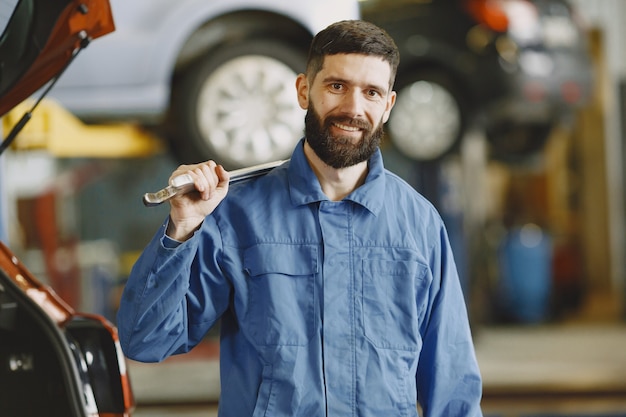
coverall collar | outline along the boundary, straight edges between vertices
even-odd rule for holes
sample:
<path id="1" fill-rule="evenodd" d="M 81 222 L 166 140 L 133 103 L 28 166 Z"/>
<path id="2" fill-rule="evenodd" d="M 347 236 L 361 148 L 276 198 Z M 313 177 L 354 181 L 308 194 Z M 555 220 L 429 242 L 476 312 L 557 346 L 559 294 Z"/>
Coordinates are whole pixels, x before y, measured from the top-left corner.
<path id="1" fill-rule="evenodd" d="M 288 170 L 288 178 L 291 201 L 294 206 L 304 205 L 329 200 L 322 190 L 319 182 L 304 154 L 304 137 L 298 144 L 293 152 Z M 364 184 L 345 197 L 343 201 L 351 201 L 362 206 L 376 216 L 381 211 L 385 196 L 385 180 L 383 159 L 379 148 L 368 161 L 369 171 Z"/>

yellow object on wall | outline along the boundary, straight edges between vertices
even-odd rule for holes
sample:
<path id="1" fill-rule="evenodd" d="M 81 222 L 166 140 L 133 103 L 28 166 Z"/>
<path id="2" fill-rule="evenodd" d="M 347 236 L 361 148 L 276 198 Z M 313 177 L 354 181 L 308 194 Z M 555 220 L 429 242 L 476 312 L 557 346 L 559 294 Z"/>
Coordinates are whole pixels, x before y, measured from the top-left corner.
<path id="1" fill-rule="evenodd" d="M 13 150 L 47 149 L 53 155 L 59 157 L 79 157 L 112 158 L 137 157 L 149 156 L 163 151 L 163 144 L 159 139 L 137 125 L 127 123 L 105 124 L 86 124 L 53 100 L 46 99 L 41 102 L 33 112 L 31 119 L 17 137 L 11 146 Z M 2 120 L 3 137 L 7 136 L 20 119 L 31 107 L 33 103 L 26 100 L 4 116 Z"/>

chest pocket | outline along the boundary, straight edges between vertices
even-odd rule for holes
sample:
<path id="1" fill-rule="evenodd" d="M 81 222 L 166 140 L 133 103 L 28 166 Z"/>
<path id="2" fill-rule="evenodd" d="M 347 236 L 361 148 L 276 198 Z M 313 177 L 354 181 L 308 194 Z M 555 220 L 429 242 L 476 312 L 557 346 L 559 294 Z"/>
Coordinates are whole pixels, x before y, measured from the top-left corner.
<path id="1" fill-rule="evenodd" d="M 416 262 L 366 259 L 362 261 L 363 293 L 363 318 L 365 335 L 377 348 L 414 351 L 419 349 L 421 343 L 419 335 L 419 315 L 427 298 L 428 284 L 428 276 L 426 267 Z"/>
<path id="2" fill-rule="evenodd" d="M 244 251 L 243 265 L 248 277 L 248 299 L 247 312 L 245 317 L 246 331 L 258 346 L 300 346 L 308 344 L 314 329 L 315 321 L 315 298 L 314 281 L 318 268 L 318 246 L 311 245 L 259 244 Z"/>

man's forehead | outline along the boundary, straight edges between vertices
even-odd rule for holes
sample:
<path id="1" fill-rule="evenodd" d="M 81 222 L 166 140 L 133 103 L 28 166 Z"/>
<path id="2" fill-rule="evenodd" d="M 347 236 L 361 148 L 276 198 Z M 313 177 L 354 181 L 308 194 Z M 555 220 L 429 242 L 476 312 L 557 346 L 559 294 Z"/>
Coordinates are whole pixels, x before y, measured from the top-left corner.
<path id="1" fill-rule="evenodd" d="M 317 80 L 333 79 L 333 77 L 344 80 L 364 81 L 381 85 L 387 87 L 391 72 L 391 65 L 380 56 L 363 54 L 343 54 L 326 55 L 321 70 L 316 76 Z"/>
<path id="2" fill-rule="evenodd" d="M 390 69 L 390 64 L 381 56 L 377 55 L 373 55 L 361 53 L 339 53 L 326 55 L 325 54 L 323 62 L 322 69 L 336 62 L 348 62 L 352 61 L 359 62 L 367 61 L 372 63 L 376 62 L 383 65 L 388 66 Z"/>

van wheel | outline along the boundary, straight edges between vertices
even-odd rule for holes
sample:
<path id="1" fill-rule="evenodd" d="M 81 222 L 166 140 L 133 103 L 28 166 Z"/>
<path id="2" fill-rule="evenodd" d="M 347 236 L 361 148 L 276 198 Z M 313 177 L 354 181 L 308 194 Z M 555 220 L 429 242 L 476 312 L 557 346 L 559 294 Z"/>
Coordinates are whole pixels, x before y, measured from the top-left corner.
<path id="1" fill-rule="evenodd" d="M 168 133 L 170 145 L 173 153 L 181 163 L 192 163 L 212 159 L 230 169 L 288 158 L 297 142 L 303 135 L 304 123 L 304 111 L 299 107 L 295 90 L 295 80 L 298 73 L 303 72 L 306 60 L 305 53 L 281 41 L 259 40 L 248 40 L 235 44 L 225 45 L 211 52 L 174 79 Z"/>
<path id="2" fill-rule="evenodd" d="M 427 161 L 440 159 L 457 148 L 462 136 L 466 118 L 464 113 L 461 99 L 452 81 L 441 73 L 416 71 L 410 74 L 406 80 L 398 80 L 397 98 L 389 120 L 389 131 L 391 140 L 400 151 L 410 158 L 420 161 Z"/>

